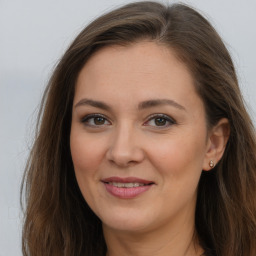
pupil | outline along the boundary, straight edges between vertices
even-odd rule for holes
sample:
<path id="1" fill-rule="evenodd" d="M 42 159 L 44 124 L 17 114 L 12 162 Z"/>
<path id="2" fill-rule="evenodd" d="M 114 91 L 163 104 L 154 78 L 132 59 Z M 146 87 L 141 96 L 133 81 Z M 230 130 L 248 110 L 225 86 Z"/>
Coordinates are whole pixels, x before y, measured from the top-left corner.
<path id="1" fill-rule="evenodd" d="M 100 125 L 104 124 L 104 118 L 100 117 L 96 117 L 95 116 L 94 121 L 96 125 Z"/>
<path id="2" fill-rule="evenodd" d="M 163 118 L 156 118 L 155 120 L 155 124 L 158 126 L 164 126 L 166 124 L 166 120 Z"/>

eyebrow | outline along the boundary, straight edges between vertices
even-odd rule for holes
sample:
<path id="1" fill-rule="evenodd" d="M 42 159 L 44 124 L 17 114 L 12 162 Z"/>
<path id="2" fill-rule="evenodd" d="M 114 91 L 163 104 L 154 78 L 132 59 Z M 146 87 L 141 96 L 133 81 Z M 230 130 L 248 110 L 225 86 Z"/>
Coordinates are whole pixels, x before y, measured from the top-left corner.
<path id="1" fill-rule="evenodd" d="M 176 101 L 168 99 L 150 99 L 152 100 L 147 100 L 139 103 L 138 108 L 140 110 L 144 109 L 158 106 L 169 105 L 173 107 L 177 108 L 181 110 L 186 110 L 185 107 L 177 103 Z M 88 105 L 91 106 L 105 110 L 110 111 L 111 109 L 111 107 L 105 103 L 101 101 L 91 100 L 93 99 L 87 99 L 85 98 L 76 103 L 75 108 L 80 106 L 84 106 Z"/>
<path id="2" fill-rule="evenodd" d="M 182 110 L 186 110 L 185 107 L 179 104 L 173 100 L 167 99 L 151 99 L 153 100 L 149 100 L 141 102 L 138 107 L 139 109 L 143 109 L 157 106 L 165 105 L 169 105 Z"/>
<path id="3" fill-rule="evenodd" d="M 97 101 L 89 99 L 83 99 L 79 101 L 75 106 L 75 108 L 81 106 L 85 106 L 87 105 L 91 106 L 105 110 L 107 110 L 107 111 L 111 110 L 111 107 L 106 104 L 106 103 L 99 101 Z"/>

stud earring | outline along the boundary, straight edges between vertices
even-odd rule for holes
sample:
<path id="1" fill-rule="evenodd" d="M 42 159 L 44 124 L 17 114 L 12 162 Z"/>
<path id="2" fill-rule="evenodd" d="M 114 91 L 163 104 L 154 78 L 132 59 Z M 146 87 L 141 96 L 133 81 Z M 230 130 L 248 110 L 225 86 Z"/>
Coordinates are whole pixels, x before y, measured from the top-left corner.
<path id="1" fill-rule="evenodd" d="M 212 169 L 213 168 L 215 167 L 215 164 L 213 160 L 210 160 L 209 165 Z"/>

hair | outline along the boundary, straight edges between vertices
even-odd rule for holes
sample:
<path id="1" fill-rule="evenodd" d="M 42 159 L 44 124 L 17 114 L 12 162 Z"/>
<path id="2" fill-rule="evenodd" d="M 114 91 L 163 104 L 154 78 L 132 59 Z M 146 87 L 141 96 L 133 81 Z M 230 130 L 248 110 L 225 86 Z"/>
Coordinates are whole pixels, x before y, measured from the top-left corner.
<path id="1" fill-rule="evenodd" d="M 207 256 L 256 256 L 256 143 L 254 127 L 245 107 L 238 84 L 237 78 L 232 60 L 225 46 L 217 32 L 203 16 L 190 7 L 183 4 L 174 4 L 169 6 L 154 2 L 138 2 L 129 4 L 105 14 L 89 24 L 76 38 L 65 53 L 56 67 L 43 96 L 36 129 L 35 140 L 26 167 L 21 190 L 25 197 L 26 207 L 22 241 L 23 255 L 50 256 L 62 255 L 67 256 L 86 256 L 105 255 L 107 250 L 103 235 L 101 222 L 89 207 L 81 194 L 75 177 L 69 143 L 74 92 L 77 78 L 80 71 L 92 54 L 103 47 L 114 45 L 128 46 L 143 40 L 151 41 L 173 50 L 177 56 L 189 69 L 194 79 L 196 89 L 204 104 L 208 128 L 212 127 L 223 117 L 229 119 L 230 129 L 230 136 L 223 157 L 211 172 L 202 172 L 198 187 L 198 193 L 195 222 L 198 239 Z"/>

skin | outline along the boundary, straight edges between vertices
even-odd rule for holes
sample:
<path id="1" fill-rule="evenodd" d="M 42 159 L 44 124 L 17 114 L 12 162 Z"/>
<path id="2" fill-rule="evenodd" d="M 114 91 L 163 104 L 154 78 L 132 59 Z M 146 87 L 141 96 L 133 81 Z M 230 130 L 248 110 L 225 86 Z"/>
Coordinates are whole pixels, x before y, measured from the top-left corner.
<path id="1" fill-rule="evenodd" d="M 202 250 L 196 241 L 194 222 L 197 187 L 202 170 L 210 170 L 209 163 L 211 159 L 216 163 L 222 156 L 227 140 L 227 120 L 223 119 L 208 132 L 207 127 L 203 102 L 195 90 L 193 78 L 186 66 L 178 60 L 170 49 L 152 42 L 143 41 L 129 46 L 109 46 L 98 51 L 90 58 L 81 71 L 78 78 L 75 91 L 70 140 L 71 153 L 78 185 L 85 199 L 91 208 L 102 221 L 104 234 L 108 249 L 108 256 L 123 255 L 169 255 L 200 255 Z M 108 193 L 102 180 L 111 176 L 126 177 L 137 177 L 155 182 L 150 189 L 134 198 L 125 199 L 116 197 Z M 141 102 L 161 99 L 169 100 L 168 104 L 142 104 Z M 99 120 L 88 116 L 92 114 L 100 114 Z M 165 114 L 171 121 L 161 116 L 151 116 L 157 114 Z M 102 108 L 102 104 L 95 104 L 95 101 L 106 104 L 108 108 Z"/>

